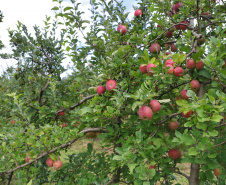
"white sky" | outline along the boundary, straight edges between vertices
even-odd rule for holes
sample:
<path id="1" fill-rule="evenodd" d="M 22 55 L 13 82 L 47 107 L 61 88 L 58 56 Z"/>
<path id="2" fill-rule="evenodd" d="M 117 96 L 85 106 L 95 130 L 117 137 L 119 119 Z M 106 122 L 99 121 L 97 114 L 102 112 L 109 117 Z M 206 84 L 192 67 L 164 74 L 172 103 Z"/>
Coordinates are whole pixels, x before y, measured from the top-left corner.
<path id="1" fill-rule="evenodd" d="M 33 26 L 36 25 L 43 27 L 44 25 L 43 21 L 45 20 L 45 16 L 54 16 L 54 12 L 50 9 L 59 4 L 55 2 L 52 2 L 52 0 L 0 0 L 0 9 L 2 12 L 4 16 L 3 21 L 0 25 L 0 39 L 6 47 L 1 50 L 0 49 L 0 53 L 12 53 L 11 48 L 9 44 L 9 40 L 8 33 L 7 29 L 10 28 L 10 30 L 12 30 L 16 29 L 16 25 L 18 20 L 27 26 L 29 32 L 33 33 Z M 15 66 L 15 65 L 17 61 L 12 59 L 0 59 L 0 74 L 1 76 L 3 70 L 4 70 L 9 66 Z M 125 0 L 125 4 L 127 7 L 127 11 L 131 12 L 129 16 L 131 19 L 133 16 L 134 12 L 132 8 L 133 7 L 131 6 L 136 4 L 134 0 L 131 4 L 131 0 L 128 2 Z M 80 8 L 83 12 L 84 11 L 88 10 L 89 0 L 78 0 L 83 3 L 82 4 Z M 84 16 L 84 19 L 89 19 L 90 14 L 86 13 L 87 14 L 83 14 L 88 17 L 86 18 Z M 65 67 L 69 64 L 68 63 L 64 63 Z M 70 0 L 66 1 L 70 2 Z M 66 74 L 62 75 L 65 76 Z"/>

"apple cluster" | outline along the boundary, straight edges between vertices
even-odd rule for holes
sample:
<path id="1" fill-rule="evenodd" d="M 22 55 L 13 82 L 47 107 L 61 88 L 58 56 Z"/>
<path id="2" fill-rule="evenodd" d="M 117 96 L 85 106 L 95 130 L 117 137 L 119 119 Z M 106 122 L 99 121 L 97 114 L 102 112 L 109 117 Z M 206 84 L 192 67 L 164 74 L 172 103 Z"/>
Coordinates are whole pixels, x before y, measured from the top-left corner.
<path id="1" fill-rule="evenodd" d="M 112 92 L 114 88 L 115 89 L 117 85 L 117 84 L 115 80 L 110 79 L 110 80 L 107 81 L 106 86 L 107 90 L 110 92 Z M 99 95 L 100 95 L 104 94 L 106 90 L 104 86 L 98 86 L 96 90 Z"/>

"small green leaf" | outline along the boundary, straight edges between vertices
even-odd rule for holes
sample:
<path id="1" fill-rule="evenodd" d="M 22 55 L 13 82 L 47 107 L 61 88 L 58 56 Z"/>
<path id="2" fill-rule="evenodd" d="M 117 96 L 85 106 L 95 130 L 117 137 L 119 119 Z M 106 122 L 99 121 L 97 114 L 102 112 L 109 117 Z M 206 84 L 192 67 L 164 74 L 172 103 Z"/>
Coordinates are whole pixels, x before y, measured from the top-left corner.
<path id="1" fill-rule="evenodd" d="M 189 148 L 188 153 L 190 155 L 197 155 L 198 153 L 196 149 L 197 148 Z"/>
<path id="2" fill-rule="evenodd" d="M 217 130 L 213 130 L 208 132 L 210 136 L 214 137 L 217 136 L 218 136 L 218 131 Z"/>
<path id="3" fill-rule="evenodd" d="M 210 120 L 215 122 L 219 122 L 224 118 L 220 115 L 213 115 L 213 118 Z"/>
<path id="4" fill-rule="evenodd" d="M 136 163 L 132 164 L 128 164 L 128 167 L 131 175 L 132 173 L 133 175 L 133 171 L 137 165 Z"/>
<path id="5" fill-rule="evenodd" d="M 55 6 L 56 7 L 54 7 L 50 10 L 59 10 L 59 8 Z"/>
<path id="6" fill-rule="evenodd" d="M 210 72 L 204 69 L 202 70 L 200 70 L 198 74 L 199 75 L 209 79 L 211 79 L 211 75 Z"/>

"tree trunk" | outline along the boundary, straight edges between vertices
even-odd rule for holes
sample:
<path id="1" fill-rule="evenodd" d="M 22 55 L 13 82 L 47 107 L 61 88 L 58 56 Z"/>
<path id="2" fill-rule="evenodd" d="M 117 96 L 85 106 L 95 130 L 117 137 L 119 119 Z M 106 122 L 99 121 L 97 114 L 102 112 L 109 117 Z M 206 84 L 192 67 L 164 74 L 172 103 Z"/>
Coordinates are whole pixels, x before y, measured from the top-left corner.
<path id="1" fill-rule="evenodd" d="M 199 175 L 200 165 L 198 164 L 191 164 L 190 176 L 189 181 L 189 185 L 198 185 L 199 183 Z"/>

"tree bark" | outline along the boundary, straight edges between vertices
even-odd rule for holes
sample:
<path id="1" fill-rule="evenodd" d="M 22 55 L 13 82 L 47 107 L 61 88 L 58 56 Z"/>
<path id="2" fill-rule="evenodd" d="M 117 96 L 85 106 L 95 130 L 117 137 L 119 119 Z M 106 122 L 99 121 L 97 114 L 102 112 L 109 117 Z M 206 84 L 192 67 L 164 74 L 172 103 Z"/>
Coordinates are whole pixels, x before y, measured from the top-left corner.
<path id="1" fill-rule="evenodd" d="M 198 164 L 191 164 L 191 168 L 189 181 L 189 185 L 198 185 L 199 183 L 199 175 L 200 165 Z"/>

